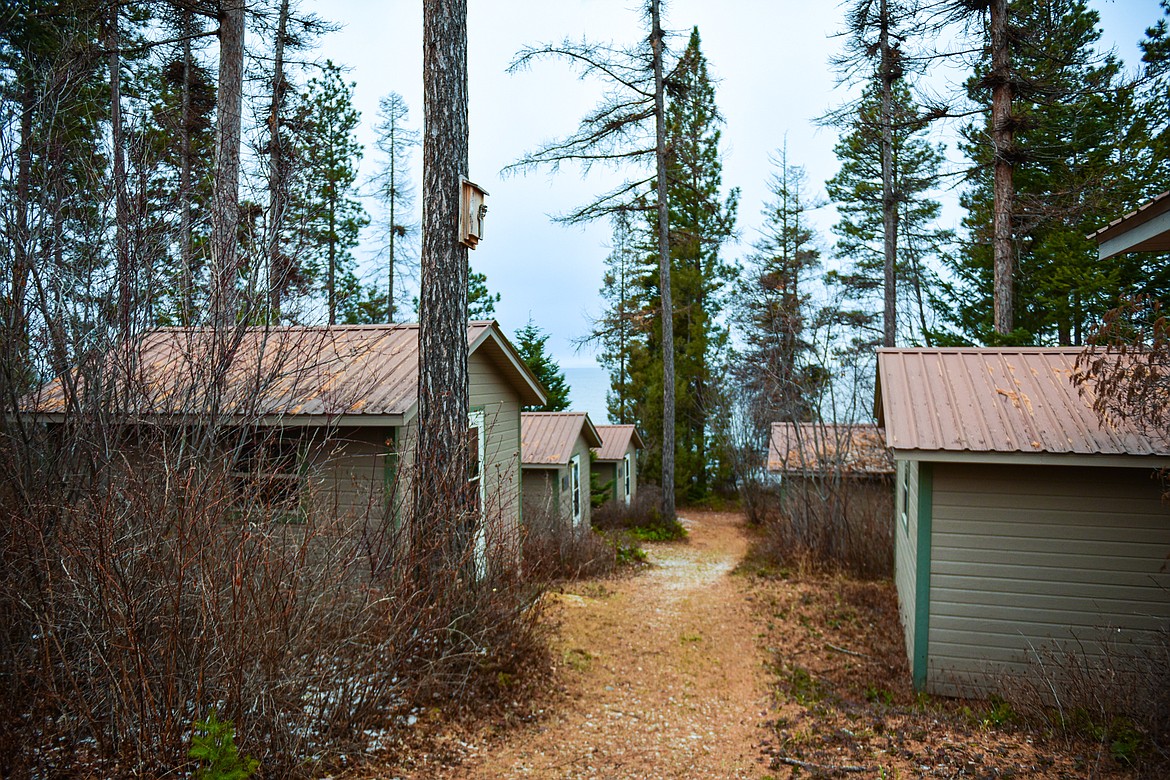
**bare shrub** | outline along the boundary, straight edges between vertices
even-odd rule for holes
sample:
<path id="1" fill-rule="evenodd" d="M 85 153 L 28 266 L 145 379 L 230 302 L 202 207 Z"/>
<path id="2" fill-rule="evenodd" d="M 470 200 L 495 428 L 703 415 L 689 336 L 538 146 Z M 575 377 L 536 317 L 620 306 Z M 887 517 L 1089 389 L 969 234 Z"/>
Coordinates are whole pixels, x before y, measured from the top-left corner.
<path id="1" fill-rule="evenodd" d="M 781 487 L 759 488 L 750 505 L 763 532 L 754 545 L 752 558 L 780 566 L 800 564 L 872 579 L 892 576 L 894 560 L 894 498 L 891 479 L 885 477 L 860 479 L 831 475 L 787 478 Z"/>
<path id="2" fill-rule="evenodd" d="M 653 485 L 642 485 L 629 504 L 611 499 L 592 511 L 592 522 L 595 528 L 607 531 L 618 531 L 636 528 L 657 528 L 665 525 L 661 513 L 661 489 Z"/>
<path id="3" fill-rule="evenodd" d="M 1006 700 L 1027 719 L 1065 736 L 1096 741 L 1118 762 L 1147 768 L 1153 776 L 1161 776 L 1170 766 L 1170 625 L 1143 642 L 1119 639 L 1116 629 L 1102 628 L 1094 641 L 1041 647 L 1030 652 L 1025 673 L 1002 684 Z"/>
<path id="4" fill-rule="evenodd" d="M 239 751 L 258 758 L 265 776 L 302 776 L 368 745 L 369 733 L 394 730 L 407 710 L 418 702 L 461 708 L 493 688 L 501 672 L 514 673 L 544 650 L 536 630 L 535 588 L 520 578 L 515 530 L 499 519 L 509 497 L 487 493 L 476 505 L 484 518 L 451 518 L 452 526 L 481 528 L 476 544 L 434 551 L 409 545 L 410 518 L 402 495 L 413 476 L 404 462 L 389 485 L 378 479 L 382 454 L 355 457 L 346 444 L 348 432 L 328 427 L 312 431 L 263 424 L 257 410 L 180 417 L 180 424 L 158 414 L 125 415 L 124 388 L 92 381 L 72 395 L 60 420 L 5 429 L 0 443 L 0 672 L 0 777 L 51 776 L 77 771 L 103 776 L 157 776 L 190 770 L 189 739 L 194 723 L 214 711 L 233 722 Z M 251 400 L 264 388 L 312 381 L 307 364 L 258 369 Z M 419 558 L 430 564 L 426 580 L 414 576 Z"/>
<path id="5" fill-rule="evenodd" d="M 616 569 L 616 551 L 614 545 L 590 528 L 572 529 L 568 521 L 542 506 L 526 506 L 524 512 L 523 563 L 524 576 L 530 581 L 540 583 L 560 580 L 602 576 Z"/>

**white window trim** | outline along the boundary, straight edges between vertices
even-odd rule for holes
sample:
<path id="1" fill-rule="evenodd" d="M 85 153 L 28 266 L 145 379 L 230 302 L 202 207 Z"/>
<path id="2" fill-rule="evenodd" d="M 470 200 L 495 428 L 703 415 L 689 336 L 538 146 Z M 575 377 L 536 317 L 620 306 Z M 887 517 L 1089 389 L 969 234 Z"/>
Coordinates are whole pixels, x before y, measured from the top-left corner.
<path id="1" fill-rule="evenodd" d="M 631 501 L 632 490 L 631 467 L 631 457 L 628 452 L 624 457 L 624 500 L 626 505 L 629 505 Z"/>
<path id="2" fill-rule="evenodd" d="M 474 563 L 477 576 L 482 579 L 487 575 L 487 538 L 485 518 L 486 511 L 485 460 L 485 416 L 483 411 L 474 411 L 469 414 L 469 427 L 478 429 L 477 441 L 478 449 L 479 515 L 473 537 L 473 549 Z"/>
<path id="3" fill-rule="evenodd" d="M 573 455 L 569 463 L 570 495 L 570 507 L 572 518 L 572 524 L 574 528 L 580 526 L 583 518 L 583 503 L 581 497 L 580 462 L 580 455 Z"/>

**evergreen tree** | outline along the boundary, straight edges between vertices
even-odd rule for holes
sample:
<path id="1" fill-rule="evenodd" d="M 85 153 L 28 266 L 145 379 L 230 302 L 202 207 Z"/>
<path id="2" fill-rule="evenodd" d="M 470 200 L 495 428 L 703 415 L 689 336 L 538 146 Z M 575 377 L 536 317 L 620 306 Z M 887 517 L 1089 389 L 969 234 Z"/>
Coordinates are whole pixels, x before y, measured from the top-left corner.
<path id="1" fill-rule="evenodd" d="M 585 341 L 598 343 L 601 348 L 598 363 L 610 373 L 610 388 L 607 392 L 607 409 L 609 418 L 617 424 L 636 424 L 635 393 L 630 374 L 630 358 L 642 336 L 644 319 L 643 308 L 636 297 L 639 289 L 637 282 L 639 272 L 637 239 L 628 212 L 617 212 L 612 216 L 613 230 L 611 250 L 605 261 L 606 269 L 600 291 L 605 307 L 600 317 L 594 321 L 592 331 Z"/>
<path id="2" fill-rule="evenodd" d="M 477 272 L 471 269 L 469 264 L 468 273 L 468 316 L 470 320 L 487 320 L 494 319 L 495 313 L 495 304 L 501 300 L 501 295 L 497 293 L 491 293 L 488 287 L 486 274 Z"/>
<path id="3" fill-rule="evenodd" d="M 680 494 L 693 501 L 708 495 L 711 484 L 707 429 L 712 400 L 711 385 L 718 359 L 727 346 L 727 330 L 719 318 L 723 303 L 723 290 L 733 271 L 720 255 L 720 248 L 734 230 L 738 190 L 723 198 L 720 151 L 721 121 L 715 102 L 715 92 L 701 48 L 700 36 L 696 27 L 668 83 L 669 104 L 666 111 L 667 173 L 675 383 L 675 478 Z M 649 438 L 645 467 L 650 474 L 661 468 L 661 446 L 666 440 L 662 430 L 663 365 L 658 356 L 665 350 L 660 318 L 644 317 L 649 326 L 641 349 L 633 352 L 630 373 L 638 398 L 636 410 Z M 643 278 L 641 301 L 648 314 L 661 308 L 657 251 L 651 251 Z"/>
<path id="4" fill-rule="evenodd" d="M 1150 177 L 1155 189 L 1160 185 L 1164 191 L 1166 181 L 1170 176 L 1170 112 L 1166 108 L 1170 103 L 1170 0 L 1161 0 L 1162 17 L 1146 31 L 1146 38 L 1140 42 L 1146 74 L 1147 84 L 1140 94 L 1142 118 L 1147 124 L 1153 141 L 1150 148 L 1155 170 L 1154 175 Z M 1146 193 L 1151 196 L 1158 193 L 1152 190 Z"/>
<path id="5" fill-rule="evenodd" d="M 300 98 L 294 119 L 296 153 L 299 157 L 288 204 L 288 222 L 295 232 L 293 247 L 289 255 L 324 294 L 329 324 L 335 323 L 347 308 L 357 304 L 352 300 L 361 290 L 356 278 L 352 250 L 358 243 L 360 230 L 368 223 L 368 218 L 355 190 L 362 148 L 355 135 L 361 117 L 352 104 L 353 84 L 344 82 L 341 67 L 327 61 L 320 77 L 312 78 Z"/>
<path id="6" fill-rule="evenodd" d="M 906 84 L 899 83 L 893 88 L 890 112 L 892 123 L 891 143 L 892 175 L 890 184 L 897 200 L 899 251 L 895 269 L 898 343 L 930 345 L 935 326 L 931 304 L 938 282 L 933 270 L 953 239 L 953 234 L 936 226 L 941 206 L 927 194 L 937 183 L 944 152 L 921 137 L 923 126 Z M 881 153 L 882 139 L 880 86 L 875 83 L 867 87 L 854 118 L 834 149 L 842 168 L 826 183 L 827 193 L 842 217 L 832 229 L 837 236 L 836 255 L 850 263 L 847 273 L 834 273 L 832 280 L 842 283 L 848 297 L 872 312 L 884 309 L 885 218 Z"/>
<path id="7" fill-rule="evenodd" d="M 414 191 L 409 176 L 410 154 L 419 143 L 418 131 L 407 127 L 408 109 L 404 99 L 396 92 L 382 98 L 380 103 L 376 145 L 384 156 L 381 169 L 374 179 L 375 193 L 382 212 L 377 222 L 378 234 L 381 238 L 387 272 L 387 283 L 385 289 L 385 321 L 393 323 L 396 291 L 395 284 L 397 269 L 412 257 L 410 242 L 417 234 L 417 225 L 413 220 Z"/>
<path id="8" fill-rule="evenodd" d="M 1014 331 L 1006 335 L 997 332 L 991 319 L 993 282 L 992 215 L 996 201 L 992 172 L 996 159 L 984 141 L 991 117 L 966 128 L 964 149 L 974 164 L 962 202 L 968 211 L 964 223 L 970 239 L 950 266 L 954 281 L 948 290 L 950 317 L 962 340 L 992 342 L 1082 344 L 1089 325 L 1111 307 L 1120 293 L 1158 292 L 1168 284 L 1167 271 L 1154 269 L 1134 258 L 1099 264 L 1095 244 L 1085 236 L 1142 200 L 1150 142 L 1145 124 L 1137 120 L 1133 90 L 1121 82 L 1119 61 L 1095 54 L 1100 35 L 1097 14 L 1082 0 L 1022 0 L 1011 7 L 1016 27 L 1029 31 L 1030 46 L 1021 48 L 1012 64 L 1017 84 L 1013 107 L 1015 207 L 1012 229 L 1016 252 Z M 977 76 L 971 87 L 977 99 L 987 80 Z"/>
<path id="9" fill-rule="evenodd" d="M 820 264 L 820 253 L 808 214 L 810 206 L 806 192 L 805 171 L 788 163 L 786 147 L 773 161 L 776 170 L 769 184 L 772 199 L 763 211 L 764 222 L 738 286 L 734 316 L 745 345 L 735 368 L 735 376 L 746 391 L 749 418 L 762 441 L 772 421 L 808 421 L 815 417 L 818 391 L 827 377 L 816 361 L 807 334 L 816 315 L 811 309 L 809 289 L 813 274 Z M 879 251 L 876 267 L 881 268 L 881 256 Z M 880 231 L 880 201 L 877 217 Z"/>
<path id="10" fill-rule="evenodd" d="M 521 358 L 547 391 L 547 404 L 540 406 L 525 406 L 523 411 L 537 411 L 554 412 L 567 410 L 569 406 L 569 388 L 563 372 L 558 365 L 546 351 L 547 342 L 550 336 L 537 326 L 530 317 L 525 327 L 515 333 L 515 346 Z"/>

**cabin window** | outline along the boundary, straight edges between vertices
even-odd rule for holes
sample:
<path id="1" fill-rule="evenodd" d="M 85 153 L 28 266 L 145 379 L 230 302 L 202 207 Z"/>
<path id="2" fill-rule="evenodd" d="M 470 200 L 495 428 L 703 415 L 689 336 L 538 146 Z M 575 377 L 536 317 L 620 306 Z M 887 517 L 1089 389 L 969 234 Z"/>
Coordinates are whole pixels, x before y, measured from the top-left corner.
<path id="1" fill-rule="evenodd" d="M 628 453 L 624 458 L 624 492 L 625 502 L 629 505 L 631 498 L 632 491 L 631 472 L 631 457 Z"/>
<path id="2" fill-rule="evenodd" d="M 899 512 L 904 529 L 908 531 L 909 484 L 909 465 L 906 461 L 898 464 L 899 487 L 898 494 Z"/>
<path id="3" fill-rule="evenodd" d="M 574 455 L 570 462 L 569 472 L 572 506 L 572 514 L 574 526 L 579 524 L 582 518 L 581 492 L 580 485 L 580 455 Z"/>
<path id="4" fill-rule="evenodd" d="M 301 520 L 300 501 L 304 484 L 304 460 L 300 438 L 285 432 L 273 430 L 257 430 L 240 443 L 231 475 L 237 509 L 242 513 L 257 512 L 286 522 Z"/>
<path id="5" fill-rule="evenodd" d="M 468 440 L 468 476 L 469 492 L 475 514 L 482 515 L 484 500 L 484 462 L 484 445 L 482 432 L 483 426 L 483 412 L 473 412 L 469 417 Z"/>

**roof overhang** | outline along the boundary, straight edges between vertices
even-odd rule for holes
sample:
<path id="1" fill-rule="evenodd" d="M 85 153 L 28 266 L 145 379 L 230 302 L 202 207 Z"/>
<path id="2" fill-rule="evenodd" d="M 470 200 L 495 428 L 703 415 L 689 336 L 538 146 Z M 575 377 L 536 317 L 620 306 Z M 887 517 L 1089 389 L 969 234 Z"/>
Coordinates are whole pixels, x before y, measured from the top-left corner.
<path id="1" fill-rule="evenodd" d="M 947 450 L 904 450 L 893 450 L 895 460 L 922 462 L 969 463 L 1012 465 L 1115 467 L 1122 468 L 1170 468 L 1170 457 L 1151 455 L 1103 455 L 1079 453 L 1023 452 L 986 452 Z"/>
<path id="2" fill-rule="evenodd" d="M 1135 211 L 1117 220 L 1090 236 L 1099 243 L 1099 259 L 1103 260 L 1127 252 L 1170 252 L 1170 191 L 1158 196 Z"/>
<path id="3" fill-rule="evenodd" d="M 469 355 L 483 349 L 487 358 L 510 379 L 518 392 L 522 406 L 540 406 L 548 402 L 546 392 L 538 380 L 520 357 L 513 346 L 503 335 L 497 322 L 492 321 L 468 347 Z"/>

